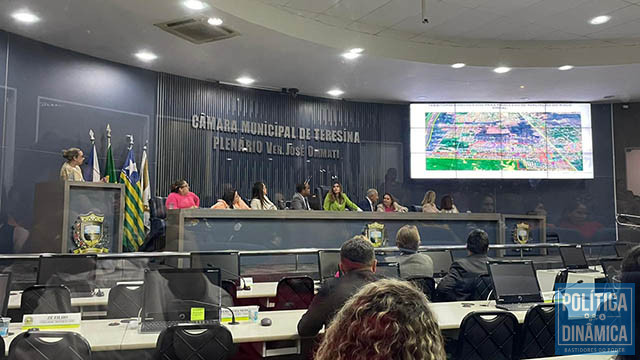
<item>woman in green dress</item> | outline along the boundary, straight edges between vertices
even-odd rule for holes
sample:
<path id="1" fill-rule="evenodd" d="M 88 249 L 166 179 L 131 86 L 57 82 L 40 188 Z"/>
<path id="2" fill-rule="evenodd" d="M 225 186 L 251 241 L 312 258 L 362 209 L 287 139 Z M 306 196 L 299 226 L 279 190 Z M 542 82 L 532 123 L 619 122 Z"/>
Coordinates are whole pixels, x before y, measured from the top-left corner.
<path id="1" fill-rule="evenodd" d="M 353 211 L 362 211 L 359 207 L 348 198 L 346 194 L 343 193 L 341 184 L 337 181 L 333 183 L 331 191 L 327 194 L 325 198 L 323 207 L 325 211 L 345 211 L 347 207 Z"/>

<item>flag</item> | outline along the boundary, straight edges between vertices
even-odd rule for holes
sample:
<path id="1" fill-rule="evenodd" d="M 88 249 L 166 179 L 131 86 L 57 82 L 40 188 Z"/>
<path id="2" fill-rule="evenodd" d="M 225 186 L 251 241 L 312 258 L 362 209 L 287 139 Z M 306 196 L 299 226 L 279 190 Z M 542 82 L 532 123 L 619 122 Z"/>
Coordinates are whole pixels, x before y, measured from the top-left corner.
<path id="1" fill-rule="evenodd" d="M 101 182 L 101 176 L 96 148 L 94 143 L 90 154 L 88 158 L 88 165 L 85 169 L 84 177 L 86 181 L 91 182 Z"/>
<path id="2" fill-rule="evenodd" d="M 140 197 L 140 175 L 137 169 L 134 156 L 133 149 L 130 149 L 120 174 L 120 183 L 125 184 L 125 214 L 123 244 L 124 251 L 137 251 L 139 247 L 143 243 L 145 236 L 143 217 L 143 209 L 142 200 Z"/>
<path id="3" fill-rule="evenodd" d="M 105 177 L 107 182 L 112 183 L 117 183 L 118 181 L 116 174 L 116 171 L 112 154 L 112 148 L 110 143 L 109 141 L 107 152 L 107 156 L 105 168 Z"/>
<path id="4" fill-rule="evenodd" d="M 144 225 L 146 229 L 150 229 L 150 213 L 149 202 L 151 197 L 150 192 L 150 181 L 148 165 L 148 159 L 146 150 L 144 148 L 141 163 L 141 192 L 140 194 L 143 206 L 144 216 Z"/>

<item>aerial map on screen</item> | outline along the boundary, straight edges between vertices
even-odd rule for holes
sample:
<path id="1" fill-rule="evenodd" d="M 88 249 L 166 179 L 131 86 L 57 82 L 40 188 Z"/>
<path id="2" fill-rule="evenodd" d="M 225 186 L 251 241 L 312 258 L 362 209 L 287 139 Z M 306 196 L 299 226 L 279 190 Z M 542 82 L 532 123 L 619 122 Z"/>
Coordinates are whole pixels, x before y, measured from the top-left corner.
<path id="1" fill-rule="evenodd" d="M 493 178 L 588 178 L 593 176 L 591 149 L 591 130 L 589 104 L 412 104 L 411 126 L 412 178 L 445 178 L 449 177 L 468 178 L 486 177 Z"/>

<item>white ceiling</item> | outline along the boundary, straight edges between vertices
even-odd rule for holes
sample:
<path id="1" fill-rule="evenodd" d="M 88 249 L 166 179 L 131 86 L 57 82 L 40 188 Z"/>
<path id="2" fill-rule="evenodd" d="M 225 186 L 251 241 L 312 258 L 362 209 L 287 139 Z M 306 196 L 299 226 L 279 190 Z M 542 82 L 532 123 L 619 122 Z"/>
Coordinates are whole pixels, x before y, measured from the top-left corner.
<path id="1" fill-rule="evenodd" d="M 570 29 L 564 27 L 545 33 L 536 25 L 518 27 L 518 16 L 529 15 L 539 23 L 550 17 L 573 18 L 565 23 L 579 36 L 581 22 L 607 9 L 624 7 L 627 21 L 612 19 L 613 26 L 602 29 L 610 34 L 622 34 L 615 27 L 636 22 L 630 11 L 640 7 L 620 0 L 429 0 L 444 14 L 442 20 L 432 19 L 427 31 L 419 33 L 412 21 L 419 0 L 279 0 L 266 4 L 261 0 L 208 0 L 209 7 L 201 11 L 187 10 L 176 0 L 26 0 L 0 0 L 0 28 L 61 47 L 122 63 L 197 78 L 232 82 L 241 75 L 255 77 L 257 86 L 276 88 L 296 87 L 304 94 L 322 96 L 332 87 L 342 88 L 346 99 L 401 102 L 422 101 L 602 101 L 605 96 L 614 95 L 613 101 L 640 100 L 640 51 L 632 32 L 616 40 L 600 41 L 592 33 L 586 41 L 546 41 L 545 36 Z M 221 16 L 227 25 L 241 33 L 238 37 L 208 44 L 195 45 L 160 30 L 152 24 L 194 15 Z M 37 13 L 43 20 L 33 25 L 17 24 L 9 14 L 23 7 Z M 507 10 L 496 5 L 505 4 L 514 11 L 513 16 L 501 14 L 482 24 L 469 15 L 469 8 L 492 14 Z M 354 61 L 348 61 L 339 56 L 346 49 L 355 45 L 365 47 L 365 55 Z M 151 64 L 141 62 L 131 55 L 141 49 L 151 50 L 160 57 Z M 494 74 L 488 65 L 520 65 L 507 74 Z M 455 59 L 474 65 L 457 70 L 448 66 Z M 526 33 L 534 34 L 528 39 L 516 42 L 512 38 L 501 42 L 501 36 L 522 36 Z M 567 63 L 581 65 L 570 71 L 558 71 L 554 67 Z M 431 38 L 437 29 L 445 38 L 439 43 Z M 462 46 L 460 42 L 477 40 L 482 40 L 482 44 Z M 589 13 L 582 6 L 601 9 Z M 418 37 L 406 38 L 405 33 L 416 33 Z M 565 3 L 563 9 L 550 3 Z M 379 28 L 384 28 L 375 35 L 370 33 Z M 429 39 L 417 44 L 416 38 Z M 595 5 L 610 2 L 610 7 Z"/>

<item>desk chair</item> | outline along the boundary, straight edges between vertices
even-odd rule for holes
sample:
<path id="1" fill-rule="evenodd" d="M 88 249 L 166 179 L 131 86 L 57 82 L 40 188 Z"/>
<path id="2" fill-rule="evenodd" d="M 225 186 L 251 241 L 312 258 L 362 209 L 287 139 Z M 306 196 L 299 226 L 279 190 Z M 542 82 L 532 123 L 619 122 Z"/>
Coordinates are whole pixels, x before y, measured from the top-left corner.
<path id="1" fill-rule="evenodd" d="M 231 297 L 234 305 L 238 305 L 237 290 L 237 286 L 233 281 L 227 280 L 222 280 L 221 283 L 221 288 L 227 292 Z"/>
<path id="2" fill-rule="evenodd" d="M 69 289 L 63 285 L 33 285 L 23 291 L 21 298 L 20 310 L 22 314 L 36 314 L 59 313 L 68 313 L 72 312 L 71 301 L 71 294 Z"/>
<path id="3" fill-rule="evenodd" d="M 458 350 L 453 359 L 458 360 L 513 360 L 513 354 L 516 331 L 518 324 L 517 318 L 511 312 L 497 311 L 491 311 L 489 312 L 473 312 L 466 315 L 462 321 L 459 332 L 458 344 L 457 346 Z"/>
<path id="4" fill-rule="evenodd" d="M 566 269 L 559 271 L 556 275 L 554 282 L 553 290 L 554 292 L 560 288 L 562 288 L 566 287 L 568 276 L 569 271 Z"/>
<path id="5" fill-rule="evenodd" d="M 54 332 L 48 331 L 44 332 L 32 331 L 27 331 L 16 336 L 10 345 L 8 360 L 51 360 L 55 359 L 76 360 L 88 360 L 92 359 L 90 346 L 86 339 L 79 334 L 74 332 Z M 59 339 L 56 341 L 51 341 L 54 339 Z"/>
<path id="6" fill-rule="evenodd" d="M 231 333 L 224 326 L 217 324 L 212 325 L 180 325 L 167 328 L 161 332 L 158 338 L 155 353 L 153 359 L 160 360 L 206 359 L 219 360 L 223 360 L 231 358 L 236 352 L 236 350 Z"/>
<path id="7" fill-rule="evenodd" d="M 514 354 L 514 359 L 523 359 L 545 357 L 550 357 L 555 355 L 555 304 L 539 304 L 529 309 L 525 317 L 524 323 L 521 327 L 517 338 L 519 343 Z"/>
<path id="8" fill-rule="evenodd" d="M 142 306 L 144 290 L 143 285 L 129 285 L 121 284 L 113 287 L 109 292 L 107 311 L 107 317 L 112 319 L 137 317 Z"/>
<path id="9" fill-rule="evenodd" d="M 494 287 L 493 282 L 490 275 L 486 274 L 482 275 L 479 275 L 475 280 L 473 285 L 474 289 L 471 300 L 486 300 L 489 298 L 495 300 Z"/>
<path id="10" fill-rule="evenodd" d="M 431 301 L 433 300 L 435 293 L 436 285 L 434 279 L 429 277 L 412 277 L 404 279 L 412 283 L 427 296 L 427 298 Z"/>
<path id="11" fill-rule="evenodd" d="M 307 276 L 302 276 L 300 277 L 285 277 L 278 282 L 276 293 L 275 305 L 273 310 L 288 310 L 307 309 L 315 296 L 313 279 Z"/>

